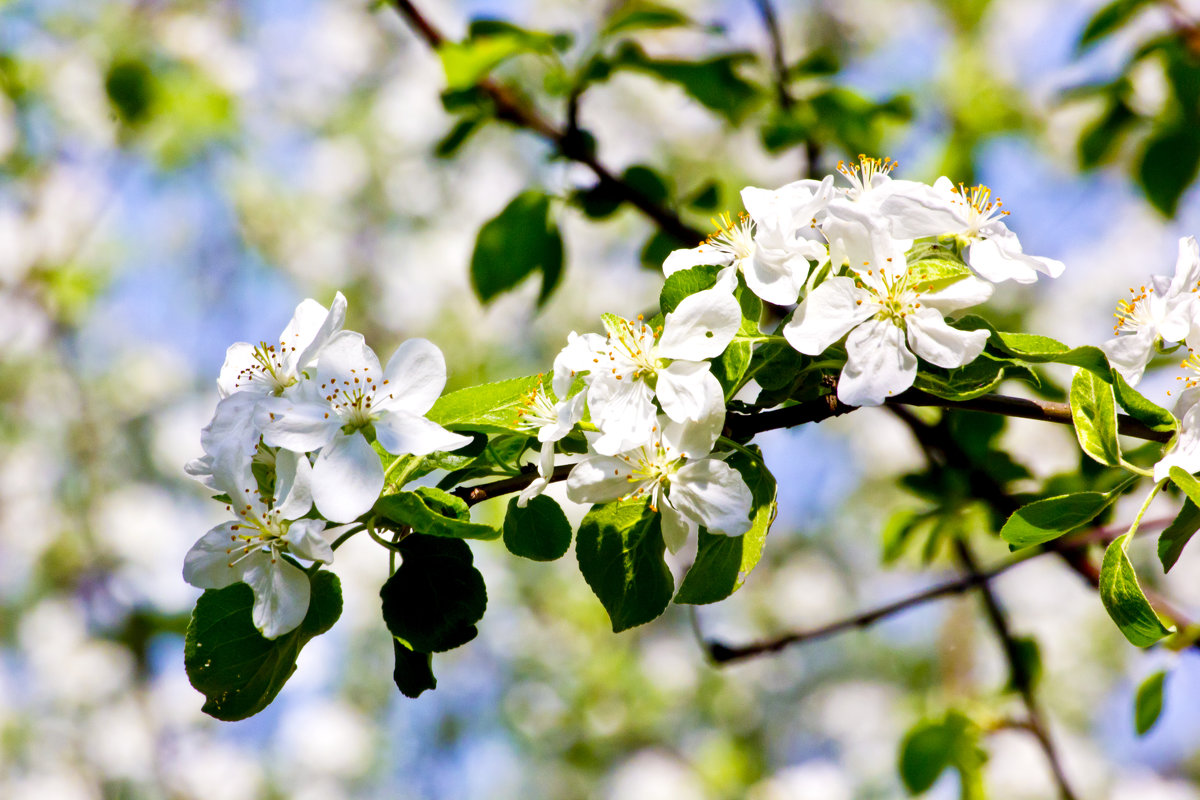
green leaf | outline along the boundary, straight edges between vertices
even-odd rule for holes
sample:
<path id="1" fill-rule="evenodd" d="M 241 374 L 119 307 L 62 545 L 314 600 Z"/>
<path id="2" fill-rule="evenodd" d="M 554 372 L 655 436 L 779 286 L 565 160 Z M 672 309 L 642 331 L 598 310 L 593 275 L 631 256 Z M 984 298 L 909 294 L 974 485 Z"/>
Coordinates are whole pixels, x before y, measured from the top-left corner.
<path id="1" fill-rule="evenodd" d="M 421 487 L 416 490 L 400 492 L 382 497 L 375 503 L 372 512 L 394 527 L 408 526 L 418 533 L 436 537 L 489 540 L 499 537 L 501 532 L 493 526 L 469 521 L 469 510 L 463 500 L 442 490 L 430 487 Z"/>
<path id="2" fill-rule="evenodd" d="M 1117 152 L 1122 135 L 1138 121 L 1138 116 L 1122 97 L 1113 97 L 1109 101 L 1103 113 L 1081 133 L 1077 148 L 1081 169 L 1092 169 L 1104 163 Z"/>
<path id="3" fill-rule="evenodd" d="M 417 652 L 426 653 L 441 652 L 458 647 L 474 639 L 477 634 L 475 624 L 481 619 L 486 608 L 487 598 L 483 577 L 474 566 L 471 550 L 464 541 L 412 534 L 398 543 L 403 562 L 380 590 L 383 618 L 390 632 Z"/>
<path id="4" fill-rule="evenodd" d="M 482 127 L 486 120 L 483 116 L 473 116 L 458 120 L 449 132 L 435 145 L 434 152 L 437 157 L 443 159 L 449 159 L 456 155 L 469 138 Z"/>
<path id="5" fill-rule="evenodd" d="M 1121 462 L 1120 448 L 1117 439 L 1117 419 L 1113 388 L 1098 375 L 1088 369 L 1081 369 L 1076 372 L 1071 385 L 1069 396 L 1073 422 L 1080 446 L 1089 456 L 1100 463 L 1117 467 Z"/>
<path id="6" fill-rule="evenodd" d="M 488 433 L 529 435 L 529 431 L 521 429 L 519 411 L 525 408 L 530 395 L 544 379 L 539 376 L 529 376 L 470 387 L 441 396 L 426 415 L 428 419 L 453 431 L 480 431 Z"/>
<path id="7" fill-rule="evenodd" d="M 1022 687 L 1034 688 L 1040 679 L 1043 671 L 1042 660 L 1039 645 L 1035 638 L 1027 636 L 1012 636 L 1012 643 L 1015 662 L 1006 688 L 1010 691 L 1022 692 Z"/>
<path id="8" fill-rule="evenodd" d="M 741 474 L 752 494 L 751 528 L 740 537 L 713 534 L 701 528 L 697 555 L 673 601 L 682 604 L 705 604 L 719 601 L 729 596 L 740 587 L 761 558 L 767 534 L 776 514 L 776 482 L 761 459 L 761 453 L 757 447 L 750 447 L 758 458 L 752 461 L 744 454 L 739 452 L 730 457 L 727 462 Z"/>
<path id="9" fill-rule="evenodd" d="M 1147 399 L 1127 383 L 1117 370 L 1111 370 L 1112 383 L 1117 403 L 1135 419 L 1141 422 L 1153 430 L 1164 432 L 1177 430 L 1178 422 L 1173 414 Z"/>
<path id="10" fill-rule="evenodd" d="M 1151 675 L 1140 684 L 1136 693 L 1134 714 L 1136 731 L 1139 736 L 1146 734 L 1155 724 L 1159 718 L 1163 709 L 1163 694 L 1166 671 L 1158 671 Z"/>
<path id="11" fill-rule="evenodd" d="M 111 64 L 105 77 L 105 91 L 123 122 L 129 125 L 136 125 L 148 118 L 152 110 L 156 88 L 153 73 L 150 67 L 140 60 L 124 58 L 116 60 Z"/>
<path id="12" fill-rule="evenodd" d="M 972 362 L 960 368 L 950 370 L 934 367 L 924 368 L 919 371 L 914 382 L 914 387 L 944 399 L 959 401 L 969 400 L 993 392 L 1006 377 L 1006 363 L 983 354 Z"/>
<path id="13" fill-rule="evenodd" d="M 659 304 L 663 315 L 673 312 L 680 302 L 688 296 L 710 288 L 715 284 L 717 274 L 721 268 L 716 266 L 699 266 L 677 271 L 666 278 L 660 294 Z"/>
<path id="14" fill-rule="evenodd" d="M 1114 0 L 1101 8 L 1090 18 L 1081 35 L 1077 47 L 1077 52 L 1082 51 L 1092 46 L 1100 40 L 1107 37 L 1129 21 L 1137 12 L 1151 4 L 1153 0 Z"/>
<path id="15" fill-rule="evenodd" d="M 299 627 L 272 640 L 265 639 L 254 626 L 251 613 L 255 595 L 246 583 L 237 583 L 222 589 L 205 591 L 198 600 L 187 629 L 184 658 L 186 671 L 193 686 L 207 698 L 201 710 L 215 718 L 228 721 L 244 719 L 261 711 L 272 701 L 295 670 L 296 659 L 303 646 L 314 637 L 329 630 L 339 618 L 342 608 L 340 582 L 334 573 L 322 570 L 311 576 L 311 592 L 308 612 Z"/>
<path id="16" fill-rule="evenodd" d="M 903 783 L 910 794 L 920 794 L 930 789 L 944 771 L 951 766 L 959 771 L 962 787 L 961 798 L 981 797 L 978 790 L 982 766 L 987 756 L 980 748 L 980 731 L 977 725 L 960 712 L 950 711 L 943 719 L 921 721 L 905 735 L 900 751 L 899 770 Z"/>
<path id="17" fill-rule="evenodd" d="M 1082 492 L 1047 498 L 1026 505 L 1014 512 L 1000 531 L 1001 538 L 1015 549 L 1041 544 L 1057 538 L 1088 523 L 1113 502 L 1118 491 L 1106 493 Z"/>
<path id="18" fill-rule="evenodd" d="M 934 284 L 936 288 L 953 283 L 971 274 L 969 267 L 959 259 L 945 256 L 933 256 L 923 258 L 913 263 L 909 268 L 909 279 L 915 285 L 921 285 Z"/>
<path id="19" fill-rule="evenodd" d="M 1177 466 L 1173 466 L 1169 468 L 1169 476 L 1171 481 L 1182 490 L 1194 504 L 1200 505 L 1200 482 L 1192 475 L 1182 468 Z"/>
<path id="20" fill-rule="evenodd" d="M 394 682 L 403 695 L 410 698 L 416 698 L 425 691 L 436 689 L 437 682 L 431 667 L 431 654 L 413 650 L 400 640 L 393 637 L 395 664 L 393 675 Z"/>
<path id="21" fill-rule="evenodd" d="M 554 37 L 548 34 L 522 30 L 510 25 L 506 30 L 493 32 L 470 38 L 462 42 L 445 42 L 437 48 L 446 77 L 448 90 L 467 89 L 479 83 L 504 62 L 522 53 L 552 53 Z"/>
<path id="22" fill-rule="evenodd" d="M 670 28 L 689 25 L 690 21 L 684 14 L 670 7 L 646 0 L 633 0 L 624 3 L 608 18 L 600 33 L 601 37 L 641 30 Z"/>
<path id="23" fill-rule="evenodd" d="M 1137 178 L 1151 204 L 1164 216 L 1173 217 L 1184 192 L 1196 178 L 1200 165 L 1200 130 L 1193 121 L 1181 120 L 1152 134 L 1147 140 L 1137 171 Z"/>
<path id="24" fill-rule="evenodd" d="M 660 515 L 650 511 L 646 500 L 615 502 L 594 506 L 582 520 L 576 539 L 576 553 L 581 573 L 608 613 L 615 633 L 650 621 L 660 616 L 669 604 L 674 588 L 673 579 L 663 557 L 665 547 L 661 532 Z"/>
<path id="25" fill-rule="evenodd" d="M 1125 534 L 1113 541 L 1107 549 L 1102 563 L 1099 588 L 1101 599 L 1110 616 L 1127 639 L 1137 647 L 1148 647 L 1172 632 L 1163 623 L 1150 605 L 1141 589 L 1134 570 L 1124 549 L 1129 537 Z"/>
<path id="26" fill-rule="evenodd" d="M 550 197 L 539 191 L 529 190 L 518 195 L 494 218 L 485 223 L 478 233 L 470 266 L 471 284 L 481 302 L 487 303 L 500 294 L 513 288 L 535 271 L 543 273 L 538 305 L 543 304 L 550 296 L 561 277 L 563 262 L 563 242 L 556 223 L 550 212 Z"/>
<path id="27" fill-rule="evenodd" d="M 670 195 L 670 189 L 662 176 L 652 168 L 644 165 L 634 165 L 624 170 L 623 181 L 652 201 L 658 204 L 668 203 Z"/>
<path id="28" fill-rule="evenodd" d="M 1158 542 L 1158 554 L 1165 572 L 1169 572 L 1171 568 L 1175 565 L 1183 550 L 1194 534 L 1200 527 L 1200 507 L 1189 498 L 1184 503 L 1179 513 L 1176 517 L 1160 535 Z"/>
<path id="29" fill-rule="evenodd" d="M 572 537 L 572 528 L 559 504 L 551 498 L 544 495 L 532 497 L 525 508 L 518 507 L 516 497 L 509 500 L 503 527 L 503 541 L 508 550 L 515 555 L 537 561 L 552 561 L 562 557 L 569 549 Z"/>
<path id="30" fill-rule="evenodd" d="M 676 60 L 651 58 L 633 42 L 625 42 L 613 57 L 613 65 L 639 71 L 679 86 L 696 101 L 722 116 L 732 124 L 737 124 L 761 97 L 759 88 L 741 76 L 737 70 L 741 65 L 756 60 L 752 54 L 744 52 L 724 54 L 701 60 Z"/>

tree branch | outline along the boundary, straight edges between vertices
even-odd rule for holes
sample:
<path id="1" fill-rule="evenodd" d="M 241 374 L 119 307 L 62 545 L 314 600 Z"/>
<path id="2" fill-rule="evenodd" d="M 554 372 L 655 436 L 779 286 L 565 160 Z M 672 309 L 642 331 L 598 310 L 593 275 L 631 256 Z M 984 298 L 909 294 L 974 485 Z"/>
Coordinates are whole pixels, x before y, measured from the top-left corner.
<path id="1" fill-rule="evenodd" d="M 660 230 L 687 245 L 694 245 L 703 241 L 707 234 L 683 221 L 675 211 L 655 201 L 606 167 L 584 143 L 577 131 L 559 127 L 523 102 L 509 89 L 489 79 L 485 79 L 476 86 L 489 97 L 494 107 L 496 118 L 537 134 L 554 146 L 561 156 L 585 165 L 595 174 L 601 187 L 622 201 L 635 207 L 658 226 Z M 437 50 L 447 38 L 408 0 L 386 0 L 432 50 Z"/>

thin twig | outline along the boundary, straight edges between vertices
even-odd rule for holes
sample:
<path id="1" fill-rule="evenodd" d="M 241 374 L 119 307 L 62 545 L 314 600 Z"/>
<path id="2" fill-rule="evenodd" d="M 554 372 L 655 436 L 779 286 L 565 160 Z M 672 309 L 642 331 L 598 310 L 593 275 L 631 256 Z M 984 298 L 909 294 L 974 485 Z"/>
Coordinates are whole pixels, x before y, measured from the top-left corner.
<path id="1" fill-rule="evenodd" d="M 559 127 L 526 104 L 509 89 L 490 79 L 484 79 L 477 86 L 491 100 L 496 118 L 535 133 L 552 144 L 561 156 L 585 165 L 594 173 L 598 180 L 598 186 L 621 201 L 634 206 L 658 226 L 660 230 L 687 245 L 694 245 L 703 241 L 707 234 L 683 221 L 675 211 L 657 202 L 604 165 L 578 134 L 569 127 Z M 446 42 L 446 38 L 410 0 L 387 0 L 430 48 L 436 50 Z"/>
<path id="2" fill-rule="evenodd" d="M 788 89 L 788 71 L 783 52 L 783 46 L 781 30 L 775 10 L 769 0 L 753 0 L 756 7 L 763 21 L 770 43 L 770 51 L 777 101 L 780 107 L 785 110 L 790 109 L 795 102 Z"/>

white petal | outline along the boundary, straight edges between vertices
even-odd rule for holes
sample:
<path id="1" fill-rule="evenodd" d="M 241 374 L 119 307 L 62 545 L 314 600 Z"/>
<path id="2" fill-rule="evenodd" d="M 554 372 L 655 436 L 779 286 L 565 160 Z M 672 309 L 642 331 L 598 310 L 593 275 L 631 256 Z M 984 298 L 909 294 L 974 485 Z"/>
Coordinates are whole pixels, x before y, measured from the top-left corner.
<path id="1" fill-rule="evenodd" d="M 678 553 L 687 542 L 691 535 L 698 530 L 698 523 L 682 514 L 672 503 L 669 497 L 663 497 L 657 506 L 661 516 L 661 530 L 666 547 L 672 553 Z"/>
<path id="2" fill-rule="evenodd" d="M 1064 270 L 1063 262 L 1048 258 L 1031 256 L 1023 253 L 1017 237 L 1000 224 L 988 239 L 970 244 L 965 255 L 967 263 L 981 276 L 993 283 L 1011 279 L 1018 283 L 1026 284 L 1036 282 L 1038 272 L 1057 278 Z"/>
<path id="3" fill-rule="evenodd" d="M 664 358 L 698 361 L 714 357 L 723 352 L 732 340 L 741 324 L 741 308 L 731 293 L 720 288 L 713 288 L 692 294 L 682 300 L 673 312 L 667 314 L 664 320 L 663 334 L 658 343 L 658 354 Z"/>
<path id="4" fill-rule="evenodd" d="M 266 639 L 273 639 L 298 627 L 305 618 L 310 601 L 311 587 L 309 578 L 306 573 L 281 558 L 276 557 L 258 562 L 246 572 L 245 581 L 253 591 L 255 600 L 252 611 L 252 619 L 255 626 Z"/>
<path id="5" fill-rule="evenodd" d="M 379 415 L 374 424 L 378 441 L 388 452 L 397 455 L 409 454 L 423 456 L 438 451 L 452 451 L 465 446 L 471 442 L 471 437 L 451 432 L 439 425 L 417 414 L 406 411 L 389 411 Z"/>
<path id="6" fill-rule="evenodd" d="M 1193 292 L 1200 283 L 1200 249 L 1194 236 L 1187 236 L 1180 239 L 1178 245 L 1178 252 L 1175 273 L 1170 285 L 1170 294 L 1177 295 Z"/>
<path id="7" fill-rule="evenodd" d="M 604 503 L 619 499 L 635 490 L 637 485 L 630 481 L 631 467 L 623 460 L 607 456 L 592 456 L 581 461 L 571 470 L 566 482 L 568 498 L 577 503 Z"/>
<path id="8" fill-rule="evenodd" d="M 858 327 L 849 336 L 846 343 L 848 359 L 839 379 L 837 390 L 839 400 L 850 406 L 872 406 L 882 404 L 888 397 L 908 389 L 916 378 L 917 358 L 906 348 L 904 331 L 888 320 L 869 320 Z"/>
<path id="9" fill-rule="evenodd" d="M 217 382 L 220 396 L 226 398 L 238 392 L 249 391 L 266 392 L 266 383 L 253 382 L 243 374 L 244 369 L 257 372 L 259 366 L 254 357 L 255 347 L 247 342 L 236 342 L 227 348 L 226 358 L 221 368 Z"/>
<path id="10" fill-rule="evenodd" d="M 874 315 L 879 308 L 874 296 L 868 291 L 855 286 L 853 279 L 844 277 L 829 278 L 813 290 L 798 307 L 791 320 L 784 326 L 783 334 L 789 343 L 799 352 L 810 355 L 819 355 L 857 325 Z"/>
<path id="11" fill-rule="evenodd" d="M 326 524 L 323 520 L 309 519 L 302 519 L 292 522 L 284 539 L 288 542 L 289 551 L 304 560 L 325 563 L 333 562 L 334 552 L 329 543 L 322 534 Z"/>
<path id="12" fill-rule="evenodd" d="M 556 355 L 553 365 L 552 389 L 558 399 L 563 399 L 568 395 L 577 373 L 590 371 L 595 365 L 596 353 L 604 347 L 605 343 L 604 337 L 597 334 L 588 334 L 580 335 L 573 331 L 568 336 L 567 345 Z"/>
<path id="13" fill-rule="evenodd" d="M 231 552 L 231 548 L 241 543 L 235 539 L 237 532 L 233 526 L 240 524 L 232 521 L 222 524 L 210 530 L 195 543 L 185 556 L 183 570 L 184 581 L 194 586 L 207 589 L 220 589 L 242 580 L 245 561 L 231 566 L 230 564 L 241 557 L 241 551 Z"/>
<path id="14" fill-rule="evenodd" d="M 1193 389 L 1186 391 L 1181 395 L 1174 411 L 1176 416 L 1180 421 L 1180 428 L 1174 448 L 1154 466 L 1154 480 L 1159 481 L 1168 477 L 1170 467 L 1177 466 L 1190 474 L 1200 472 L 1200 390 Z"/>
<path id="15" fill-rule="evenodd" d="M 880 212 L 890 223 L 893 235 L 902 238 L 919 238 L 949 234 L 956 235 L 967 230 L 970 222 L 962 205 L 952 202 L 953 194 L 936 185 L 932 187 L 915 184 L 906 191 L 890 193 L 880 205 Z"/>
<path id="16" fill-rule="evenodd" d="M 664 415 L 660 417 L 659 424 L 662 435 L 662 442 L 672 454 L 682 454 L 693 459 L 704 458 L 710 454 L 724 426 L 726 408 L 723 397 L 720 396 L 699 421 L 680 422 L 672 421 Z"/>
<path id="17" fill-rule="evenodd" d="M 276 475 L 276 507 L 284 519 L 296 519 L 305 515 L 312 506 L 311 484 L 312 469 L 307 456 L 282 449 L 276 455 L 275 467 Z"/>
<path id="18" fill-rule="evenodd" d="M 377 500 L 384 485 L 384 475 L 379 456 L 359 433 L 347 434 L 339 433 L 321 451 L 313 468 L 313 499 L 317 509 L 325 518 L 333 522 L 350 522 L 369 510 Z"/>
<path id="19" fill-rule="evenodd" d="M 446 366 L 443 354 L 431 341 L 417 338 L 405 341 L 396 351 L 388 363 L 384 374 L 387 384 L 379 387 L 375 399 L 375 408 L 385 407 L 391 410 L 402 410 L 423 416 L 439 397 L 446 383 Z"/>
<path id="20" fill-rule="evenodd" d="M 665 369 L 659 370 L 656 393 L 666 415 L 673 420 L 681 422 L 688 421 L 698 422 L 709 414 L 714 405 L 723 405 L 723 391 L 719 382 L 710 370 L 708 362 L 674 361 Z"/>
<path id="21" fill-rule="evenodd" d="M 355 377 L 360 379 L 359 387 L 363 385 L 362 380 L 366 377 L 372 377 L 377 385 L 383 376 L 378 359 L 373 350 L 367 345 L 363 336 L 356 332 L 343 330 L 332 337 L 327 343 L 322 351 L 317 370 L 317 379 L 322 396 L 334 388 L 353 390 Z"/>
<path id="22" fill-rule="evenodd" d="M 905 269 L 905 253 L 912 241 L 897 239 L 891 235 L 884 220 L 868 207 L 842 199 L 838 199 L 830 202 L 822 229 L 829 244 L 830 258 L 836 268 L 846 263 L 854 270 L 864 272 L 869 269 L 876 271 L 884 269 L 900 275 Z"/>
<path id="23" fill-rule="evenodd" d="M 1112 366 L 1117 370 L 1130 386 L 1136 386 L 1143 376 L 1145 368 L 1153 357 L 1155 333 L 1152 328 L 1143 328 L 1132 334 L 1122 335 L 1106 341 L 1100 345 Z"/>
<path id="24" fill-rule="evenodd" d="M 973 276 L 966 276 L 935 291 L 921 294 L 920 299 L 921 304 L 938 310 L 945 314 L 985 302 L 993 294 L 993 285 Z"/>
<path id="25" fill-rule="evenodd" d="M 988 330 L 960 331 L 948 325 L 940 312 L 932 308 L 923 307 L 911 311 L 906 318 L 908 344 L 916 355 L 937 366 L 949 369 L 959 367 L 974 360 L 982 351 L 990 334 Z"/>
<path id="26" fill-rule="evenodd" d="M 744 534 L 750 527 L 749 515 L 753 497 L 739 472 L 718 459 L 706 458 L 685 464 L 671 479 L 670 500 L 682 512 L 701 523 L 712 533 L 736 536 Z"/>
<path id="27" fill-rule="evenodd" d="M 554 424 L 543 425 L 539 430 L 537 437 L 540 443 L 555 442 L 563 438 L 570 433 L 582 418 L 585 407 L 586 392 L 581 392 L 570 398 L 555 404 L 556 419 Z"/>
<path id="28" fill-rule="evenodd" d="M 273 447 L 280 447 L 297 452 L 312 452 L 325 445 L 338 431 L 342 423 L 329 404 L 306 401 L 296 401 L 285 397 L 275 398 L 265 398 L 257 410 L 256 421 L 262 426 L 264 443 Z"/>
<path id="29" fill-rule="evenodd" d="M 553 441 L 547 441 L 542 443 L 539 455 L 538 472 L 538 478 L 534 479 L 519 495 L 517 503 L 518 507 L 524 508 L 533 497 L 540 495 L 549 484 L 549 478 L 552 474 L 554 469 L 554 455 L 555 445 Z"/>
<path id="30" fill-rule="evenodd" d="M 770 251 L 759 246 L 752 257 L 743 263 L 743 272 L 748 288 L 758 297 L 768 302 L 778 305 L 789 305 L 796 302 L 800 288 L 808 274 L 808 260 L 803 258 L 796 259 L 786 252 Z"/>
<path id="31" fill-rule="evenodd" d="M 664 262 L 663 267 L 665 276 L 669 276 L 675 272 L 693 267 L 710 265 L 719 266 L 727 266 L 732 263 L 732 255 L 706 244 L 702 244 L 696 248 L 675 250 L 668 255 Z"/>
<path id="32" fill-rule="evenodd" d="M 618 381 L 596 379 L 588 389 L 587 404 L 591 412 L 593 422 L 603 434 L 592 445 L 597 452 L 607 455 L 613 455 L 636 446 L 648 439 L 656 422 L 657 413 L 652 400 L 653 393 L 643 381 L 622 380 Z"/>
<path id="33" fill-rule="evenodd" d="M 305 303 L 311 303 L 314 308 L 306 309 L 305 318 L 301 323 L 301 307 L 297 308 L 294 320 L 304 326 L 304 331 L 298 327 L 296 332 L 302 334 L 296 338 L 297 342 L 307 342 L 295 358 L 296 369 L 302 370 L 310 366 L 317 360 L 328 341 L 341 330 L 344 324 L 347 302 L 343 294 L 339 290 L 327 312 L 324 307 L 312 300 L 306 300 Z M 289 331 L 285 329 L 283 338 L 286 342 Z"/>

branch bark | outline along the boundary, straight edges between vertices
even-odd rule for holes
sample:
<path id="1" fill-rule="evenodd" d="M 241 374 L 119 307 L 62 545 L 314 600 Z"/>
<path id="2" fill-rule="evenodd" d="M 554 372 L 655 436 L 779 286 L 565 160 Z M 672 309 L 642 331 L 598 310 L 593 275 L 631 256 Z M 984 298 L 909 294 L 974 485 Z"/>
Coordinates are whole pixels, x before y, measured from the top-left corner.
<path id="1" fill-rule="evenodd" d="M 625 203 L 632 205 L 653 222 L 662 231 L 688 246 L 698 244 L 706 238 L 707 233 L 688 224 L 672 209 L 655 201 L 608 168 L 597 157 L 569 127 L 560 127 L 526 104 L 510 89 L 490 79 L 484 79 L 477 87 L 488 96 L 494 106 L 496 118 L 536 134 L 552 144 L 561 156 L 585 165 L 595 174 L 600 186 Z M 426 45 L 436 51 L 447 39 L 410 0 L 387 0 Z"/>

